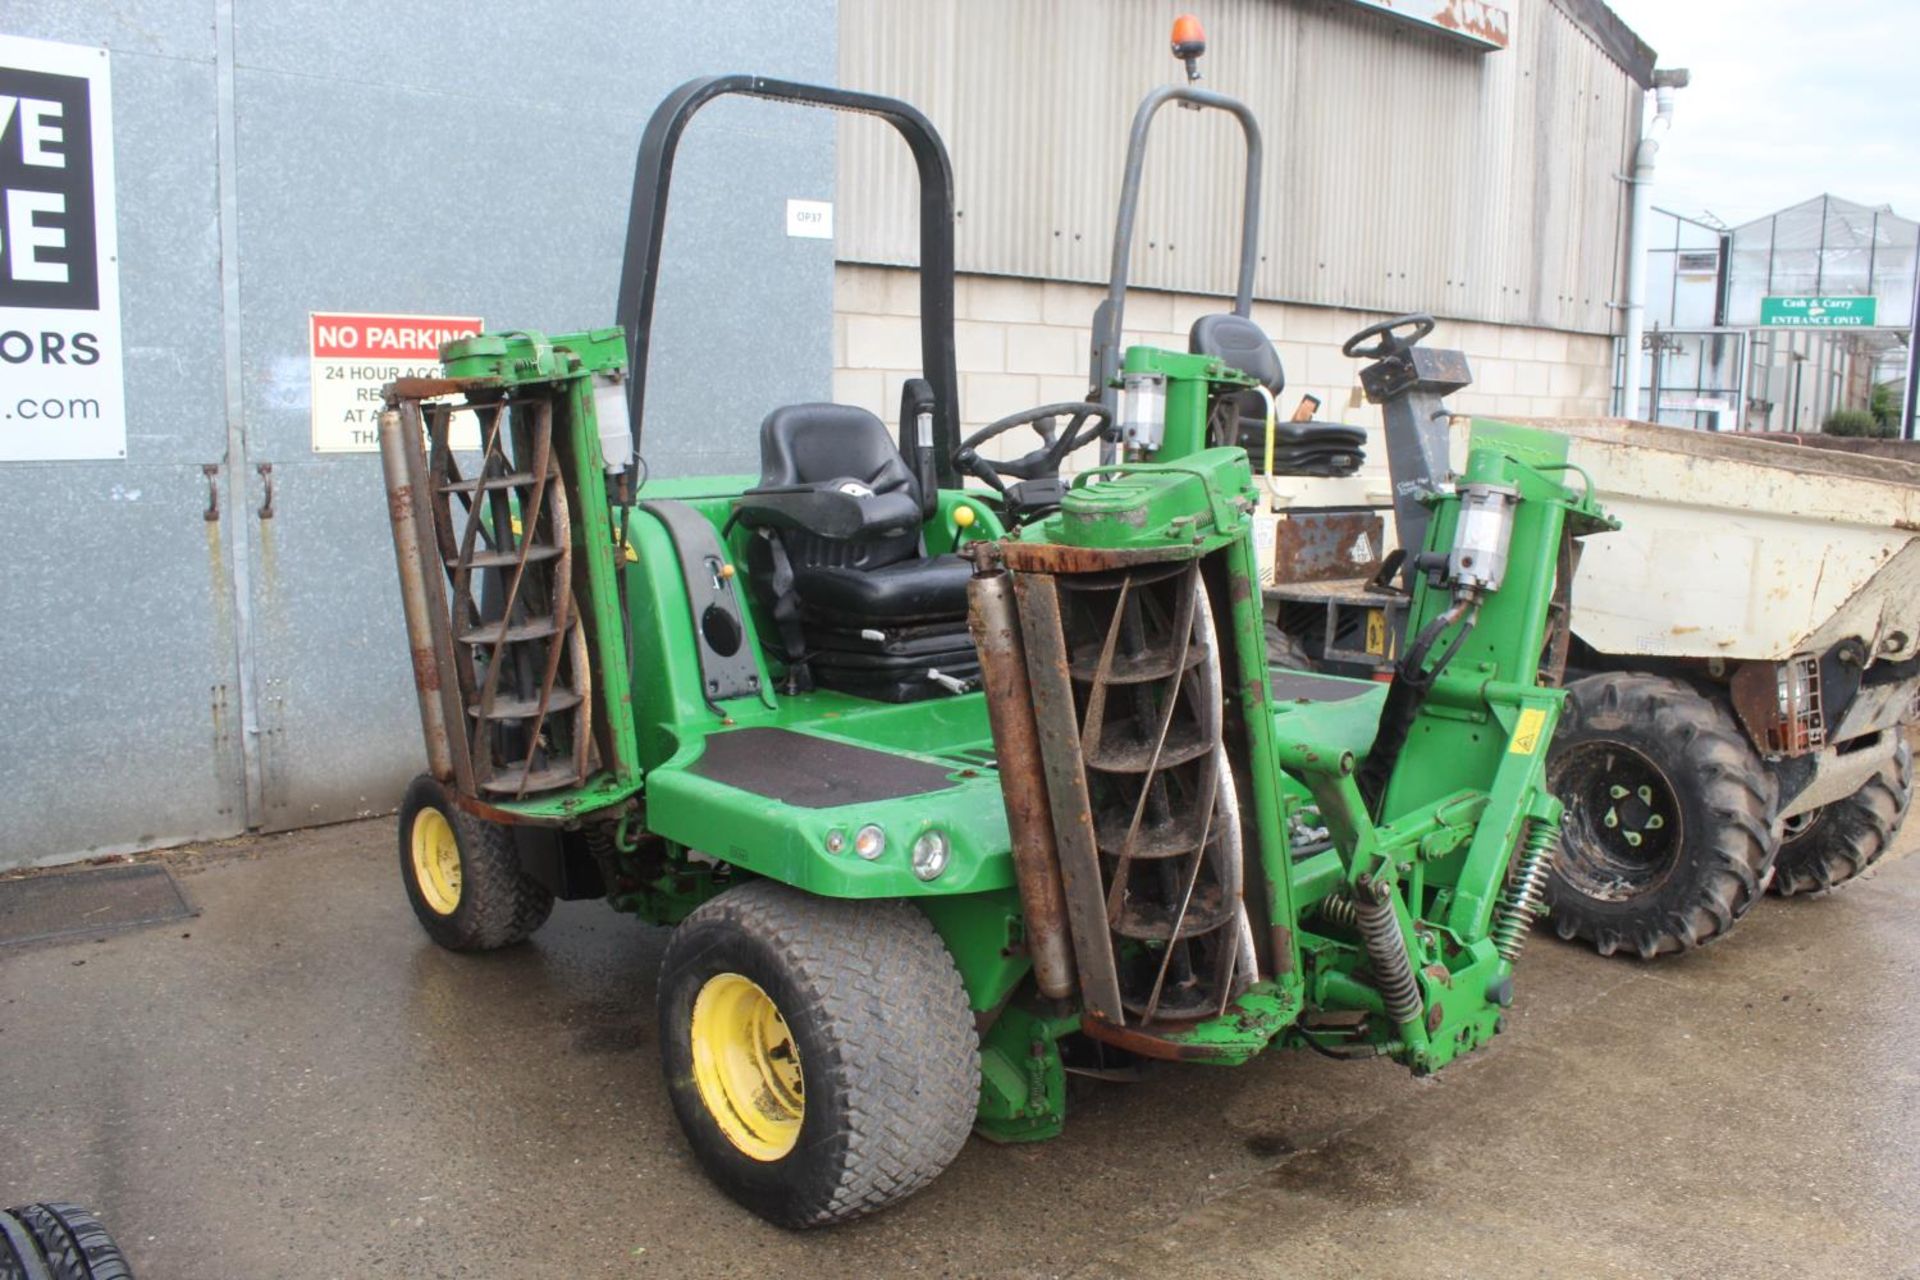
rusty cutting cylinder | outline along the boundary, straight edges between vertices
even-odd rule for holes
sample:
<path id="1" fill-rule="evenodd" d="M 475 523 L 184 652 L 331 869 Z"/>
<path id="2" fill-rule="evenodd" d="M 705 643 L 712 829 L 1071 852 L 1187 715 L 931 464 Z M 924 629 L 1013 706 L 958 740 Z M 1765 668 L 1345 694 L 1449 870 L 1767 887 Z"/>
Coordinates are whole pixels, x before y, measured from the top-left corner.
<path id="1" fill-rule="evenodd" d="M 1030 686 L 1011 578 L 1003 568 L 989 568 L 981 556 L 969 585 L 969 625 L 978 653 L 1009 830 L 1017 884 L 1024 911 L 1026 940 L 1039 991 L 1049 998 L 1063 998 L 1075 991 L 1076 979 L 1064 892 Z"/>

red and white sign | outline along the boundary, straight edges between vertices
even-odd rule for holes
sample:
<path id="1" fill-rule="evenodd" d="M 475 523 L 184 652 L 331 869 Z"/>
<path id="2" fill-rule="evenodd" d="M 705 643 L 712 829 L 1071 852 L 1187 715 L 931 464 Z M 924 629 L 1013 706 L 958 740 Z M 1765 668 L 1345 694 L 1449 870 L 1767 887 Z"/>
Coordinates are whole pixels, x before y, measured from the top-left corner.
<path id="1" fill-rule="evenodd" d="M 433 377 L 441 375 L 438 350 L 442 343 L 481 333 L 484 324 L 480 318 L 462 317 L 310 312 L 312 447 L 315 452 L 369 452 L 377 450 L 377 423 L 383 384 L 404 377 Z M 461 449 L 479 448 L 477 438 L 462 440 L 457 425 L 453 445 Z"/>

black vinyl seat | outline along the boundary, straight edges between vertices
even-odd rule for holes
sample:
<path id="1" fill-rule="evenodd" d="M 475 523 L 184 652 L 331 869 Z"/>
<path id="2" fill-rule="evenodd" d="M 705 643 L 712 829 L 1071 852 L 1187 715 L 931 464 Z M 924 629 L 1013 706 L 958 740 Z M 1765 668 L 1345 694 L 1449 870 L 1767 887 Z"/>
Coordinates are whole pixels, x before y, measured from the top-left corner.
<path id="1" fill-rule="evenodd" d="M 908 622 L 965 612 L 967 583 L 972 571 L 969 564 L 956 555 L 939 555 L 865 569 L 825 565 L 795 566 L 795 583 L 803 604 L 810 608 L 851 617 L 892 622 Z"/>
<path id="2" fill-rule="evenodd" d="M 878 417 L 861 407 L 809 402 L 775 409 L 761 424 L 761 483 L 736 501 L 736 517 L 759 533 L 748 562 L 752 581 L 779 624 L 796 688 L 809 682 L 897 702 L 950 693 L 952 685 L 929 678 L 928 669 L 965 682 L 977 675 L 978 665 L 966 627 L 968 563 L 955 554 L 926 555 L 920 525 L 933 506 Z"/>
<path id="3" fill-rule="evenodd" d="M 1364 462 L 1365 429 L 1342 424 L 1317 422 L 1295 423 L 1280 420 L 1275 427 L 1274 473 L 1282 475 L 1343 476 L 1355 473 Z M 1285 387 L 1284 371 L 1276 349 L 1258 324 L 1249 318 L 1233 314 L 1215 314 L 1199 317 L 1190 329 L 1190 352 L 1214 357 L 1252 377 L 1277 399 Z M 1259 393 L 1247 390 L 1238 397 L 1239 422 L 1236 442 L 1246 449 L 1256 474 L 1265 467 L 1266 405 Z"/>

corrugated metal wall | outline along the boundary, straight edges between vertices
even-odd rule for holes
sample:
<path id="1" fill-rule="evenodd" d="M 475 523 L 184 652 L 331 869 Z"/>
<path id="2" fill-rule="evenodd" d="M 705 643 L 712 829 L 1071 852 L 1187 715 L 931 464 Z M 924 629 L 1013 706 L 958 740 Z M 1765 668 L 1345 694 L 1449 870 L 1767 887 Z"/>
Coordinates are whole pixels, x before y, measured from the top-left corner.
<path id="1" fill-rule="evenodd" d="M 0 32 L 106 49 L 110 57 L 128 408 L 125 460 L 0 464 L 17 543 L 0 596 L 10 625 L 0 634 L 0 721 L 11 742 L 0 795 L 0 866 L 333 820 L 392 807 L 423 758 L 377 455 L 312 451 L 306 314 L 315 309 L 481 315 L 490 327 L 560 331 L 612 323 L 636 145 L 658 99 L 690 76 L 740 70 L 820 82 L 834 73 L 835 0 L 767 6 L 755 0 L 592 0 L 557 24 L 526 8 L 481 11 L 459 0 L 393 5 L 366 0 L 6 0 Z M 652 475 L 743 471 L 755 466 L 759 418 L 779 403 L 824 398 L 831 384 L 832 246 L 784 234 L 785 199 L 831 197 L 831 123 L 820 113 L 743 101 L 716 104 L 690 125 L 679 154 L 659 295 L 645 447 Z M 232 171 L 222 173 L 218 139 L 234 139 Z M 222 266 L 238 283 L 232 306 L 222 300 Z"/>
<path id="2" fill-rule="evenodd" d="M 1551 0 L 1511 0 L 1512 47 L 1484 54 L 1331 0 L 1217 0 L 1207 6 L 1206 86 L 1247 100 L 1266 132 L 1265 223 L 1255 294 L 1264 298 L 1601 333 L 1611 331 L 1627 202 L 1621 181 L 1641 113 L 1641 90 Z M 1166 45 L 1175 5 L 1149 0 L 846 0 L 840 6 L 840 78 L 845 86 L 900 95 L 924 109 L 948 137 L 956 171 L 961 270 L 1086 282 L 1104 280 L 1129 122 L 1144 92 L 1181 74 Z M 1135 285 L 1223 294 L 1232 289 L 1242 157 L 1238 129 L 1225 115 L 1165 109 L 1156 123 L 1135 247 Z M 905 265 L 914 261 L 913 176 L 905 150 L 872 121 L 842 124 L 837 249 L 842 261 Z"/>

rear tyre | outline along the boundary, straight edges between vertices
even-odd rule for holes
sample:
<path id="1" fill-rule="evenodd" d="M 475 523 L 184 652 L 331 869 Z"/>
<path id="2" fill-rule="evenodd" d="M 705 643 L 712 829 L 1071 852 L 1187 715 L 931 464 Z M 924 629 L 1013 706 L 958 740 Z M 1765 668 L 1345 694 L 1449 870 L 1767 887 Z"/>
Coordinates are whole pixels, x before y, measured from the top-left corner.
<path id="1" fill-rule="evenodd" d="M 1890 760 L 1851 796 L 1786 821 L 1771 888 L 1782 896 L 1825 893 L 1855 877 L 1875 863 L 1889 849 L 1906 816 L 1912 800 L 1913 772 L 1910 746 L 1903 739 Z"/>
<path id="2" fill-rule="evenodd" d="M 1569 686 L 1565 715 L 1550 748 L 1546 782 L 1566 807 L 1562 848 L 1549 884 L 1550 913 L 1560 937 L 1587 941 L 1605 956 L 1624 948 L 1646 959 L 1699 946 L 1720 938 L 1751 909 L 1766 884 L 1778 846 L 1772 822 L 1776 783 L 1727 710 L 1680 681 L 1647 675 L 1610 673 L 1583 678 Z"/>
<path id="3" fill-rule="evenodd" d="M 803 1228 L 840 1222 L 876 1211 L 919 1190 L 951 1163 L 972 1128 L 979 1096 L 979 1043 L 963 984 L 943 941 L 923 914 L 906 902 L 855 902 L 821 898 L 766 880 L 731 889 L 697 908 L 672 934 L 662 965 L 658 998 L 663 1070 L 674 1109 L 691 1146 L 709 1176 L 740 1204 L 781 1227 Z"/>
<path id="4" fill-rule="evenodd" d="M 43 1274 L 54 1280 L 132 1280 L 132 1272 L 122 1252 L 98 1220 L 90 1212 L 66 1202 L 44 1202 L 14 1207 L 0 1214 L 0 1279 L 11 1280 Z"/>
<path id="5" fill-rule="evenodd" d="M 474 816 L 455 806 L 438 780 L 422 774 L 410 784 L 398 815 L 398 855 L 408 898 L 422 927 L 437 944 L 454 951 L 493 950 L 523 941 L 548 919 L 553 903 L 553 892 L 524 872 L 509 828 Z"/>

